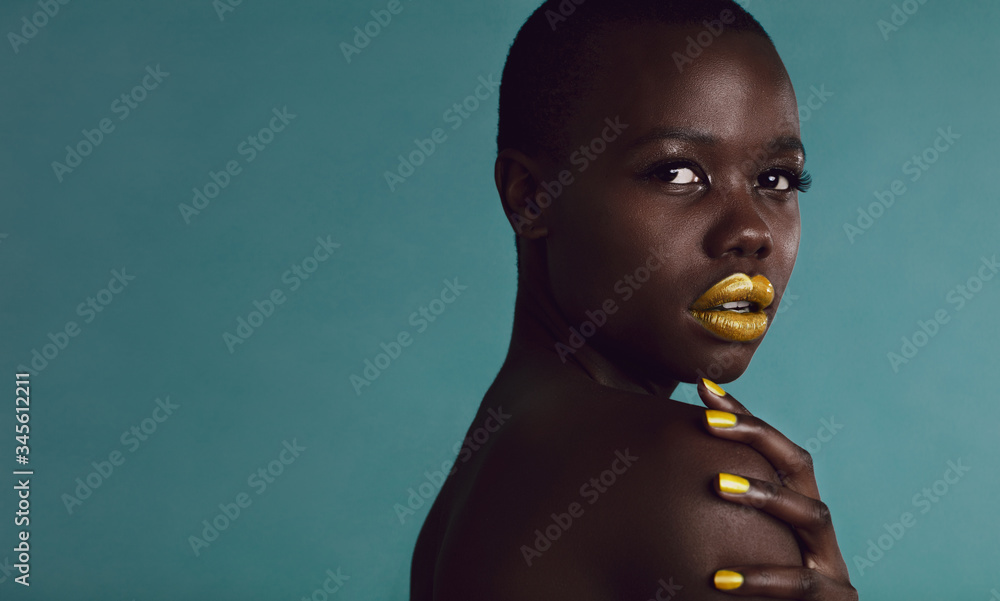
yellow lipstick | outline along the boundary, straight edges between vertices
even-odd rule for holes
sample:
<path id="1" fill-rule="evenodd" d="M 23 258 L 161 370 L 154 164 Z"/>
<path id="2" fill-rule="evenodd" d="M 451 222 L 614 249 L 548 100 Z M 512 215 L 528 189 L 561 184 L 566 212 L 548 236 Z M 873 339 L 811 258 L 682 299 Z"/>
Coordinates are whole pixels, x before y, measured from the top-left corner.
<path id="1" fill-rule="evenodd" d="M 742 273 L 736 273 L 725 278 L 711 287 L 693 304 L 689 311 L 701 325 L 714 334 L 726 340 L 744 342 L 751 341 L 763 335 L 768 325 L 768 319 L 763 310 L 772 303 L 774 295 L 773 286 L 765 276 L 757 275 L 752 278 Z"/>

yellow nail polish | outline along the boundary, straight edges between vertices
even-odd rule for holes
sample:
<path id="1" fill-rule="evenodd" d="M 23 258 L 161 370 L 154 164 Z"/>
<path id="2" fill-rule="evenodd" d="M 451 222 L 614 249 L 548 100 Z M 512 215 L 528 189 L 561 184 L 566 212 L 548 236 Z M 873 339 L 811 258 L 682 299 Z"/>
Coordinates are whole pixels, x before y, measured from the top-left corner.
<path id="1" fill-rule="evenodd" d="M 718 479 L 719 489 L 723 492 L 738 494 L 746 493 L 749 489 L 749 481 L 742 477 L 726 473 L 719 473 Z"/>
<path id="2" fill-rule="evenodd" d="M 714 584 L 717 589 L 722 590 L 731 590 L 739 588 L 743 584 L 744 580 L 743 576 L 739 573 L 727 570 L 718 570 L 714 576 Z"/>
<path id="3" fill-rule="evenodd" d="M 737 418 L 735 414 L 723 411 L 709 409 L 705 411 L 708 424 L 712 427 L 719 428 L 729 428 L 735 426 L 737 422 Z"/>
<path id="4" fill-rule="evenodd" d="M 727 394 L 725 390 L 718 385 L 707 378 L 703 378 L 703 381 L 707 388 L 716 395 L 721 397 Z"/>

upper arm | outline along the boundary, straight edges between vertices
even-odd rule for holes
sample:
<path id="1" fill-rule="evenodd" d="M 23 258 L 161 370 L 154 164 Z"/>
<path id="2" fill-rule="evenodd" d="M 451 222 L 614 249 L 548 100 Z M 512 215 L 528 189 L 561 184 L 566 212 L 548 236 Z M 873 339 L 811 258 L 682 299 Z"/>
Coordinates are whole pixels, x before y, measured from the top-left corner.
<path id="1" fill-rule="evenodd" d="M 469 493 L 456 508 L 441 546 L 434 583 L 435 601 L 465 601 L 472 599 L 487 601 L 550 601 L 554 599 L 573 599 L 577 601 L 608 601 L 615 598 L 598 573 L 587 566 L 584 520 L 569 513 L 581 514 L 570 506 L 579 502 L 578 487 L 573 469 L 560 469 L 561 458 L 534 445 L 508 440 L 502 449 L 492 449 L 487 464 L 479 469 Z"/>
<path id="2" fill-rule="evenodd" d="M 580 407 L 577 414 L 564 413 L 559 421 L 532 423 L 529 431 L 510 424 L 481 467 L 461 508 L 454 514 L 440 556 L 436 583 L 439 600 L 468 598 L 525 601 L 558 598 L 598 601 L 621 598 L 651 599 L 680 589 L 684 599 L 728 599 L 732 596 L 713 589 L 710 578 L 717 569 L 750 564 L 802 565 L 798 544 L 789 526 L 762 512 L 722 500 L 713 490 L 714 477 L 721 471 L 777 483 L 773 468 L 761 455 L 746 445 L 713 437 L 700 426 L 701 409 L 691 406 L 663 408 L 647 404 L 640 410 L 619 406 L 602 416 L 597 407 Z"/>
<path id="3" fill-rule="evenodd" d="M 716 591 L 712 585 L 712 576 L 716 570 L 743 565 L 767 564 L 802 566 L 801 552 L 791 526 L 757 509 L 723 500 L 715 491 L 714 482 L 719 471 L 779 483 L 773 467 L 758 452 L 743 444 L 716 438 L 704 431 L 700 422 L 702 409 L 685 407 L 680 412 L 684 417 L 654 432 L 645 451 L 647 462 L 638 462 L 629 479 L 623 478 L 621 495 L 610 499 L 605 517 L 609 524 L 625 533 L 617 539 L 617 553 L 629 559 L 614 568 L 615 587 L 622 593 L 649 599 L 663 582 L 683 587 L 684 599 L 730 599 L 731 595 Z"/>

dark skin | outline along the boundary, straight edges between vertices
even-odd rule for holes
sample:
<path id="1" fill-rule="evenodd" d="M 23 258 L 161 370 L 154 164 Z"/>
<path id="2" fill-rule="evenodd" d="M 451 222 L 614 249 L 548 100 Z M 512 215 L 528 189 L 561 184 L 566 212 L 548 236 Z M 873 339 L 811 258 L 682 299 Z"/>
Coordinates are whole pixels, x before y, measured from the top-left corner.
<path id="1" fill-rule="evenodd" d="M 508 216 L 517 214 L 521 270 L 509 353 L 469 432 L 484 425 L 491 407 L 512 416 L 448 478 L 426 520 L 412 562 L 412 600 L 648 599 L 677 593 L 686 599 L 758 598 L 856 600 L 825 504 L 820 499 L 808 454 L 728 396 L 716 396 L 702 381 L 697 388 L 707 407 L 737 416 L 735 427 L 710 427 L 704 409 L 668 399 L 679 382 L 696 382 L 710 369 L 723 384 L 743 374 L 762 339 L 733 344 L 706 331 L 687 310 L 707 288 L 732 273 L 764 274 L 774 285 L 775 301 L 764 311 L 773 320 L 795 263 L 800 233 L 797 193 L 791 185 L 804 166 L 794 92 L 779 57 L 765 39 L 753 34 L 727 31 L 679 74 L 671 54 L 699 29 L 647 24 L 611 27 L 600 39 L 606 64 L 595 71 L 596 85 L 567 126 L 575 135 L 569 152 L 601 135 L 607 117 L 628 126 L 540 215 L 532 210 L 528 198 L 541 207 L 541 183 L 554 181 L 569 162 L 507 148 L 496 159 L 496 184 Z M 556 346 L 609 298 L 618 306 L 582 347 L 560 357 Z M 627 301 L 614 290 L 615 283 L 644 265 L 655 247 L 660 264 Z M 721 471 L 747 478 L 749 490 L 741 494 L 720 492 L 717 482 Z M 712 584 L 717 570 L 742 573 L 743 585 L 723 592 Z M 554 523 L 553 513 L 562 521 L 557 538 L 538 544 L 537 534 Z M 683 589 L 662 590 L 661 581 Z"/>

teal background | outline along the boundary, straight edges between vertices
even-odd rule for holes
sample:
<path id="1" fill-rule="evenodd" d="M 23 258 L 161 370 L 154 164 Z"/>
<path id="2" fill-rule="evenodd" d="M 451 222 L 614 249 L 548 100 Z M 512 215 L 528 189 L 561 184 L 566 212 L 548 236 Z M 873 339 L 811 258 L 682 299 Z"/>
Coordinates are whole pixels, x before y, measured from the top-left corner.
<path id="1" fill-rule="evenodd" d="M 507 349 L 515 290 L 514 248 L 492 181 L 497 100 L 495 92 L 454 131 L 444 112 L 473 92 L 480 76 L 499 79 L 508 46 L 536 2 L 402 1 L 403 10 L 349 64 L 339 48 L 387 2 L 244 2 L 219 18 L 210 0 L 140 3 L 69 3 L 17 51 L 0 44 L 0 153 L 0 363 L 7 399 L 0 408 L 0 566 L 0 597 L 7 599 L 301 599 L 321 587 L 328 569 L 350 576 L 332 599 L 407 599 L 411 550 L 429 503 L 401 523 L 393 508 L 453 453 Z M 821 490 L 833 513 L 839 541 L 862 599 L 944 598 L 986 601 L 1000 585 L 1000 561 L 997 340 L 1000 277 L 987 282 L 960 310 L 945 297 L 976 274 L 981 258 L 1000 254 L 995 174 L 1000 126 L 997 114 L 1000 4 L 929 0 L 886 40 L 876 24 L 894 11 L 890 1 L 794 2 L 753 0 L 744 3 L 773 36 L 803 103 L 820 85 L 834 94 L 801 125 L 815 187 L 801 198 L 803 239 L 784 308 L 746 374 L 726 389 L 804 447 L 830 417 L 843 428 L 812 443 Z M 82 329 L 31 381 L 31 588 L 16 585 L 4 559 L 14 564 L 14 372 L 70 320 Z M 408 180 L 391 192 L 382 174 L 439 126 L 448 137 Z M 188 225 L 177 208 L 232 159 L 242 172 Z M 116 127 L 61 183 L 50 166 L 107 116 Z M 232 354 L 222 337 L 277 287 L 287 298 Z M 414 341 L 358 396 L 349 379 L 403 330 Z M 242 492 L 252 503 L 196 557 L 188 540 Z M 844 228 L 897 178 L 908 188 L 864 233 L 850 240 Z M 951 319 L 906 363 L 894 370 L 887 357 L 941 308 Z M 296 116 L 251 163 L 236 148 L 284 106 Z M 63 498 L 116 449 L 126 460 L 70 514 Z M 901 169 L 948 126 L 961 136 L 915 183 Z M 136 278 L 87 324 L 75 309 L 122 268 Z M 169 74 L 123 121 L 109 107 L 157 64 Z M 408 320 L 455 277 L 468 288 L 423 332 Z M 281 274 L 311 254 L 320 235 L 342 245 L 293 291 Z M 133 452 L 120 439 L 167 397 L 180 407 Z M 908 510 L 917 522 L 870 567 L 854 560 Z M 971 469 L 922 515 L 912 500 L 960 459 Z M 292 439 L 306 449 L 259 495 L 247 477 L 274 460 Z M 0 33 L 17 32 L 39 5 L 9 0 L 0 4 Z M 692 401 L 690 386 L 681 386 L 673 398 Z"/>

